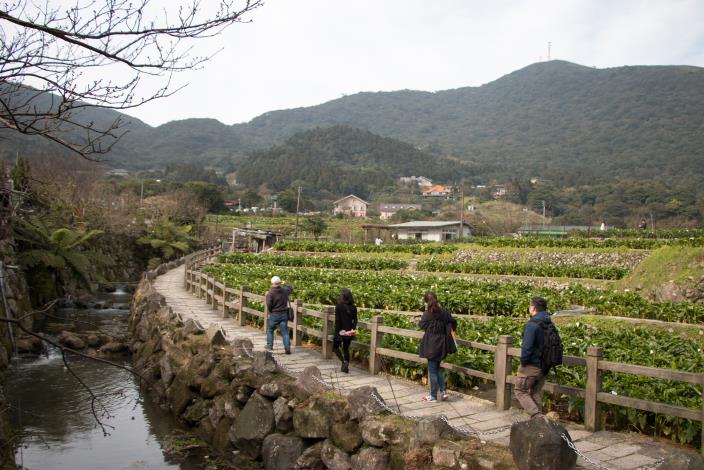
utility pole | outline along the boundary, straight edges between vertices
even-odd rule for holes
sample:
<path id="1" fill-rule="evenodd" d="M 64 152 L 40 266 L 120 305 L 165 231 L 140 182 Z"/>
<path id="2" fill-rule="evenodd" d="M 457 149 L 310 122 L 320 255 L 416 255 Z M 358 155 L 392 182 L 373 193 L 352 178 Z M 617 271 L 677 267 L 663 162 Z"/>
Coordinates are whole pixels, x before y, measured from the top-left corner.
<path id="1" fill-rule="evenodd" d="M 140 206 L 142 205 L 144 189 L 144 180 L 141 180 L 140 195 Z"/>
<path id="2" fill-rule="evenodd" d="M 546 207 L 545 200 L 542 200 L 542 224 L 543 228 L 545 227 L 546 211 Z"/>
<path id="3" fill-rule="evenodd" d="M 296 210 L 295 229 L 295 233 L 294 237 L 297 239 L 298 230 L 299 210 L 300 206 L 301 186 L 298 187 L 297 202 Z"/>
<path id="4" fill-rule="evenodd" d="M 548 61 L 552 60 L 551 59 L 551 41 L 548 41 L 547 58 Z"/>
<path id="5" fill-rule="evenodd" d="M 464 204 L 463 189 L 460 189 L 460 227 L 458 235 L 458 238 L 462 238 L 463 236 L 464 220 Z"/>

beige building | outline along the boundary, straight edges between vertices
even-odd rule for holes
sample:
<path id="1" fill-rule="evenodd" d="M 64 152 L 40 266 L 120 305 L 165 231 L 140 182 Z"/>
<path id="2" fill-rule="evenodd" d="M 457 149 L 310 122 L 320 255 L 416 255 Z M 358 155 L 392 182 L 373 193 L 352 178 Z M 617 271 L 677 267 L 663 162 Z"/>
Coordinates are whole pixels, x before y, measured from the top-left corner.
<path id="1" fill-rule="evenodd" d="M 369 203 L 354 195 L 349 195 L 334 202 L 334 207 L 333 212 L 335 215 L 342 214 L 357 217 L 366 217 Z"/>

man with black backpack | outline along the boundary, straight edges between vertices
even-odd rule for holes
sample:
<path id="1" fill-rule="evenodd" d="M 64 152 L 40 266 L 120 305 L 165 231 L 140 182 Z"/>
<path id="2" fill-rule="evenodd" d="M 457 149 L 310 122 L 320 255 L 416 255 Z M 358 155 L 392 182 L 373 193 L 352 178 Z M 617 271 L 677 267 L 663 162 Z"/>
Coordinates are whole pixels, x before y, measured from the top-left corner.
<path id="1" fill-rule="evenodd" d="M 535 296 L 531 301 L 529 310 L 531 318 L 526 324 L 524 330 L 521 351 L 521 365 L 518 370 L 515 386 L 515 394 L 516 398 L 527 413 L 532 417 L 542 414 L 542 389 L 545 383 L 545 378 L 551 368 L 562 363 L 562 344 L 557 331 L 547 311 L 547 300 Z"/>

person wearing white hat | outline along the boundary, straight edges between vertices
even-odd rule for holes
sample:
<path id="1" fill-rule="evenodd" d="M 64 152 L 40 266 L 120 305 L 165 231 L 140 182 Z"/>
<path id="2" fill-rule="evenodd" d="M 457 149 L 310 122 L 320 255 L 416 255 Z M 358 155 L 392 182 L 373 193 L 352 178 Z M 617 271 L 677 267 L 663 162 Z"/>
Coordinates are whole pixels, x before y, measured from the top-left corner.
<path id="1" fill-rule="evenodd" d="M 271 281 L 272 287 L 266 295 L 265 302 L 269 313 L 267 327 L 267 339 L 266 350 L 273 350 L 274 332 L 278 325 L 278 327 L 283 340 L 284 348 L 286 354 L 291 354 L 290 343 L 290 339 L 288 331 L 288 319 L 289 297 L 292 291 L 292 287 L 281 280 L 280 276 L 272 276 Z"/>

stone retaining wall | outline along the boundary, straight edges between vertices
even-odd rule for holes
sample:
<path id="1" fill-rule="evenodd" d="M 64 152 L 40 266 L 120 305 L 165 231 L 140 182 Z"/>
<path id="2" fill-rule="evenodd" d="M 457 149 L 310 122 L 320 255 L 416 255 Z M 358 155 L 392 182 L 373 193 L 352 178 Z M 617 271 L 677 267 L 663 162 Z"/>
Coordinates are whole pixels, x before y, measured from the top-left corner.
<path id="1" fill-rule="evenodd" d="M 361 387 L 344 396 L 323 386 L 318 368 L 310 367 L 296 378 L 281 373 L 270 352 L 253 352 L 250 340 L 236 338 L 231 344 L 225 341 L 219 330 L 202 330 L 192 321 L 184 322 L 165 303 L 164 297 L 154 290 L 150 282 L 158 273 L 158 269 L 145 276 L 134 295 L 130 316 L 131 349 L 135 368 L 144 378 L 154 398 L 191 427 L 218 452 L 232 468 L 299 469 L 362 469 L 366 470 L 447 468 L 466 469 L 506 469 L 515 468 L 508 450 L 459 435 L 440 418 L 417 421 L 385 413 L 372 395 L 376 391 L 370 387 Z"/>

